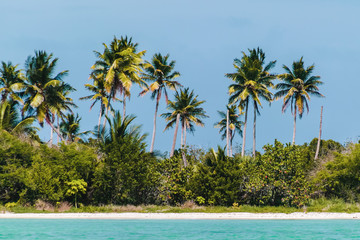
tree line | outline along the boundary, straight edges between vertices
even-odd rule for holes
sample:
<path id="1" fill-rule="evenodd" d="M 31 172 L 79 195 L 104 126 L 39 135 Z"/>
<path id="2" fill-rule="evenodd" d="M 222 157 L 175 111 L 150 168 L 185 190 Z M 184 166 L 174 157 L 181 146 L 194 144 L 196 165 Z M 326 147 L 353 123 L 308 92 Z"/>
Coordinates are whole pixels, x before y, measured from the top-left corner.
<path id="1" fill-rule="evenodd" d="M 180 73 L 175 70 L 175 62 L 169 55 L 155 54 L 149 62 L 144 60 L 145 50 L 138 50 L 138 44 L 128 37 L 114 38 L 110 44 L 103 44 L 103 51 L 95 51 L 96 61 L 91 67 L 90 80 L 84 87 L 91 93 L 79 99 L 92 101 L 90 110 L 99 102 L 99 116 L 97 126 L 91 131 L 80 132 L 80 116 L 74 113 L 76 105 L 70 95 L 76 90 L 64 80 L 69 71 L 55 72 L 58 59 L 44 51 L 35 51 L 35 55 L 27 57 L 24 70 L 19 69 L 19 65 L 2 62 L 0 69 L 0 92 L 1 96 L 0 113 L 0 203 L 16 202 L 20 204 L 33 203 L 39 199 L 54 203 L 65 200 L 93 204 L 180 204 L 190 200 L 202 205 L 230 205 L 235 204 L 302 206 L 307 204 L 310 199 L 317 196 L 344 197 L 348 200 L 357 199 L 356 191 L 348 188 L 349 180 L 339 180 L 332 172 L 349 166 L 338 164 L 337 169 L 329 167 L 340 159 L 351 158 L 356 151 L 357 145 L 346 148 L 333 140 L 321 141 L 320 160 L 315 160 L 314 139 L 310 144 L 295 145 L 296 121 L 309 107 L 308 103 L 311 96 L 323 97 L 318 88 L 322 83 L 319 76 L 313 76 L 314 65 L 306 67 L 302 58 L 294 62 L 290 68 L 283 64 L 284 74 L 271 73 L 277 61 L 265 62 L 265 54 L 259 47 L 242 53 L 242 58 L 234 60 L 234 72 L 225 74 L 232 82 L 228 87 L 229 99 L 225 111 L 219 111 L 220 120 L 213 125 L 219 129 L 223 139 L 227 139 L 227 147 L 207 150 L 194 148 L 186 144 L 187 133 L 193 133 L 196 126 L 204 126 L 204 119 L 208 117 L 202 106 L 205 101 L 200 99 L 192 89 L 183 86 L 178 80 Z M 265 153 L 256 152 L 256 119 L 264 103 L 272 101 L 283 98 L 282 112 L 290 106 L 294 119 L 293 139 L 291 144 L 283 144 L 277 141 L 263 147 Z M 155 102 L 154 124 L 149 152 L 145 141 L 146 136 L 134 122 L 135 116 L 126 114 L 126 102 L 130 99 L 133 85 L 138 85 L 143 89 L 138 95 L 143 96 L 148 93 Z M 165 99 L 168 111 L 159 115 L 167 121 L 166 129 L 174 128 L 174 137 L 170 155 L 154 152 L 157 120 L 161 97 Z M 254 113 L 253 144 L 252 156 L 245 156 L 245 146 L 248 112 L 252 104 Z M 36 120 L 42 128 L 45 122 L 50 126 L 51 136 L 48 144 L 42 142 L 37 133 L 39 129 L 33 126 Z M 232 145 L 236 133 L 243 136 L 242 153 L 234 153 Z M 181 137 L 180 149 L 175 149 L 177 135 L 179 126 Z M 121 102 L 123 107 L 121 111 L 114 108 L 115 102 Z M 55 132 L 58 139 L 58 145 L 52 145 Z M 169 99 L 170 91 L 174 91 L 173 101 Z M 274 85 L 275 78 L 281 81 Z M 336 188 L 331 186 L 340 182 Z"/>

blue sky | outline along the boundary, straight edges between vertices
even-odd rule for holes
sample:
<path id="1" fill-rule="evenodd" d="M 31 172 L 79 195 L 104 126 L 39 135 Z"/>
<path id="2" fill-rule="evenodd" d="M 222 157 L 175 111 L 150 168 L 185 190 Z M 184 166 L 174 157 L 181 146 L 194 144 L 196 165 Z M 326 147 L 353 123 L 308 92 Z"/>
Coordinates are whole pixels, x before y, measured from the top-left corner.
<path id="1" fill-rule="evenodd" d="M 170 54 L 171 59 L 176 60 L 176 69 L 183 75 L 178 79 L 183 85 L 194 89 L 200 100 L 206 100 L 204 107 L 210 117 L 206 119 L 204 128 L 197 127 L 195 134 L 188 137 L 188 143 L 205 148 L 224 144 L 213 124 L 219 120 L 217 110 L 223 110 L 227 102 L 227 87 L 231 82 L 223 76 L 233 71 L 233 58 L 241 58 L 241 52 L 251 48 L 261 47 L 265 52 L 267 61 L 277 60 L 274 73 L 282 73 L 282 65 L 291 65 L 293 61 L 303 56 L 306 65 L 315 64 L 315 74 L 321 76 L 324 83 L 320 90 L 327 98 L 312 98 L 309 112 L 297 124 L 296 142 L 300 144 L 309 141 L 318 135 L 320 107 L 324 105 L 323 128 L 323 138 L 336 140 L 342 143 L 358 140 L 360 129 L 358 122 L 360 115 L 357 109 L 358 100 L 360 51 L 359 15 L 360 1 L 327 1 L 323 0 L 303 1 L 276 0 L 272 1 L 202 1 L 161 1 L 153 0 L 123 1 L 65 0 L 61 1 L 35 0 L 2 0 L 0 4 L 1 13 L 0 54 L 0 61 L 11 61 L 23 67 L 26 58 L 37 50 L 45 50 L 59 58 L 58 71 L 69 70 L 69 76 L 64 79 L 79 91 L 71 95 L 80 108 L 74 110 L 82 116 L 82 130 L 92 129 L 97 123 L 98 105 L 89 113 L 90 102 L 79 101 L 78 98 L 88 94 L 83 86 L 87 83 L 91 65 L 95 62 L 94 50 L 102 51 L 102 43 L 109 43 L 114 36 L 131 36 L 135 42 L 139 42 L 139 50 L 147 50 L 145 59 L 149 61 L 154 53 Z M 277 139 L 283 142 L 291 142 L 293 122 L 290 112 L 281 113 L 281 100 L 269 105 L 265 102 L 257 121 L 257 149 Z M 138 97 L 139 88 L 132 88 L 132 96 L 126 112 L 137 115 L 136 124 L 143 124 L 143 131 L 151 134 L 155 102 L 150 100 L 150 96 Z M 164 151 L 170 151 L 173 133 L 172 129 L 164 133 L 165 120 L 158 118 L 158 130 L 154 148 Z M 50 129 L 45 128 L 40 132 L 43 139 L 48 141 Z M 165 101 L 161 101 L 159 112 L 166 112 Z M 252 138 L 249 133 L 246 149 L 250 151 Z M 248 133 L 252 132 L 252 113 L 250 113 Z M 242 142 L 239 136 L 234 141 L 238 146 Z M 150 142 L 150 136 L 146 139 Z"/>

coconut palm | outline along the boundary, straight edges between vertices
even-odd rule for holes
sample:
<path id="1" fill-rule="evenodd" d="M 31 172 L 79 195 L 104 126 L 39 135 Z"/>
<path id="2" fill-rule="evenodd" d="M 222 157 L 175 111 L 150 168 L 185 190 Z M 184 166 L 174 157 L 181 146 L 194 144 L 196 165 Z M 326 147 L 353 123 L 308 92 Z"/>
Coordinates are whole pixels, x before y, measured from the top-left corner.
<path id="1" fill-rule="evenodd" d="M 74 115 L 75 114 L 67 114 L 63 119 L 63 120 L 60 124 L 60 131 L 62 134 L 63 138 L 67 140 L 69 142 L 76 142 L 82 140 L 82 137 L 85 136 L 91 132 L 92 131 L 88 131 L 80 132 L 80 123 L 81 119 L 78 114 Z"/>
<path id="2" fill-rule="evenodd" d="M 66 101 L 66 97 L 61 94 L 63 93 L 56 90 L 63 84 L 62 78 L 67 75 L 68 71 L 66 70 L 55 75 L 55 69 L 58 59 L 59 58 L 53 58 L 53 54 L 48 54 L 44 51 L 36 51 L 34 56 L 29 56 L 25 64 L 26 72 L 27 87 L 24 93 L 26 97 L 23 112 L 32 112 L 42 127 L 44 122 L 44 121 L 60 136 L 61 140 L 64 140 L 60 132 L 55 127 L 53 123 L 54 116 L 54 112 L 58 107 L 58 103 L 56 103 L 55 99 L 61 99 Z"/>
<path id="3" fill-rule="evenodd" d="M 265 54 L 260 48 L 249 50 L 249 55 L 246 55 L 243 51 L 243 56 L 241 60 L 237 59 L 234 60 L 234 67 L 237 71 L 234 73 L 229 73 L 225 75 L 236 83 L 229 85 L 229 92 L 230 96 L 229 101 L 229 105 L 237 104 L 240 109 L 245 110 L 245 118 L 243 132 L 242 157 L 245 153 L 245 145 L 247 122 L 247 118 L 249 103 L 252 99 L 254 110 L 253 142 L 253 156 L 255 156 L 256 146 L 256 117 L 259 113 L 259 107 L 262 107 L 261 98 L 269 102 L 272 100 L 272 94 L 268 88 L 273 86 L 272 82 L 277 76 L 268 72 L 275 66 L 276 61 L 272 61 L 265 65 Z"/>
<path id="4" fill-rule="evenodd" d="M 175 61 L 168 62 L 169 54 L 162 56 L 159 52 L 152 57 L 151 63 L 147 62 L 145 66 L 145 73 L 141 75 L 145 81 L 152 82 L 149 87 L 142 91 L 139 95 L 143 95 L 150 91 L 152 92 L 151 99 L 155 99 L 156 97 L 156 102 L 154 118 L 152 138 L 151 143 L 150 152 L 153 152 L 155 139 L 156 129 L 156 122 L 159 104 L 162 94 L 165 96 L 166 104 L 168 104 L 168 96 L 167 89 L 174 90 L 182 85 L 178 82 L 174 80 L 174 79 L 180 76 L 180 73 L 176 71 L 173 71 L 175 65 Z"/>
<path id="5" fill-rule="evenodd" d="M 175 124 L 175 134 L 177 134 L 177 129 L 180 120 L 182 129 L 181 132 L 181 149 L 186 145 L 186 132 L 189 131 L 192 133 L 194 132 L 194 124 L 200 126 L 205 126 L 201 118 L 207 118 L 206 111 L 200 106 L 206 101 L 198 101 L 198 95 L 195 96 L 194 91 L 190 92 L 189 88 L 179 90 L 181 91 L 175 93 L 175 101 L 169 101 L 167 109 L 171 112 L 166 113 L 160 115 L 165 118 L 168 123 L 167 124 L 164 131 L 174 126 Z M 173 145 L 172 149 L 175 147 L 176 142 L 176 138 L 174 137 Z M 173 149 L 170 155 L 173 155 Z M 184 163 L 185 167 L 187 164 L 185 161 Z"/>
<path id="6" fill-rule="evenodd" d="M 98 127 L 97 131 L 100 135 L 100 131 L 101 119 L 105 111 L 106 110 L 110 108 L 110 103 L 109 99 L 110 97 L 105 88 L 105 74 L 100 72 L 93 71 L 91 74 L 89 79 L 93 79 L 93 85 L 89 84 L 85 84 L 85 88 L 90 91 L 92 92 L 92 94 L 84 97 L 81 97 L 80 100 L 86 100 L 91 99 L 93 102 L 90 107 L 90 111 L 92 109 L 94 105 L 98 102 L 100 102 L 100 109 L 98 121 Z"/>
<path id="7" fill-rule="evenodd" d="M 141 134 L 140 131 L 140 127 L 142 126 L 136 125 L 132 125 L 132 123 L 136 117 L 131 115 L 129 116 L 125 116 L 125 118 L 122 118 L 120 112 L 116 111 L 112 119 L 108 117 L 106 117 L 108 121 L 109 125 L 109 130 L 107 135 L 105 138 L 105 144 L 121 141 L 123 138 L 128 137 L 137 142 L 143 144 L 144 141 L 147 135 L 145 134 Z"/>
<path id="8" fill-rule="evenodd" d="M 146 51 L 137 52 L 137 43 L 132 43 L 132 38 L 122 37 L 118 40 L 115 36 L 109 47 L 105 43 L 103 53 L 94 51 L 98 59 L 92 67 L 95 71 L 106 72 L 105 81 L 105 86 L 111 98 L 115 98 L 117 94 L 122 95 L 123 99 L 123 119 L 126 114 L 126 98 L 130 98 L 130 90 L 133 83 L 141 85 L 145 85 L 145 82 L 141 79 L 140 75 L 142 71 L 142 66 L 143 62 L 142 58 Z"/>
<path id="9" fill-rule="evenodd" d="M 243 126 L 243 122 L 239 120 L 238 121 L 240 114 L 237 114 L 237 107 L 234 105 L 231 106 L 226 106 L 227 110 L 229 113 L 229 127 L 230 147 L 230 156 L 232 156 L 232 145 L 234 137 L 236 132 L 242 136 L 242 132 L 241 127 Z M 227 112 L 219 111 L 218 112 L 219 116 L 220 114 L 221 120 L 213 125 L 215 126 L 213 127 L 220 128 L 218 133 L 222 133 L 221 137 L 223 141 L 226 137 L 227 131 L 226 132 L 227 124 Z"/>
<path id="10" fill-rule="evenodd" d="M 11 133 L 24 133 L 30 135 L 35 135 L 38 130 L 38 128 L 32 126 L 33 122 L 35 121 L 35 117 L 27 117 L 22 119 L 21 120 L 19 112 L 16 110 L 19 109 L 18 103 L 13 100 L 6 100 L 0 104 L 0 129 L 4 130 Z"/>
<path id="11" fill-rule="evenodd" d="M 318 85 L 324 84 L 320 80 L 320 76 L 311 76 L 314 69 L 314 65 L 305 68 L 302 56 L 299 61 L 294 61 L 291 69 L 285 65 L 282 66 L 286 73 L 278 75 L 278 77 L 283 82 L 276 84 L 275 89 L 279 90 L 275 94 L 275 98 L 278 99 L 282 97 L 284 98 L 282 108 L 282 112 L 286 112 L 285 111 L 290 104 L 291 108 L 291 111 L 294 117 L 293 135 L 292 144 L 295 145 L 296 125 L 296 119 L 297 113 L 301 119 L 305 108 L 309 111 L 308 101 L 310 101 L 310 96 L 324 97 L 319 91 Z"/>
<path id="12" fill-rule="evenodd" d="M 18 69 L 18 65 L 14 65 L 10 62 L 6 63 L 5 62 L 1 62 L 0 71 L 0 86 L 1 102 L 3 102 L 10 96 L 11 99 L 21 102 L 23 102 L 19 95 L 15 92 L 21 91 L 20 90 L 24 89 L 25 86 L 24 81 L 24 74 L 23 74 L 21 69 Z"/>

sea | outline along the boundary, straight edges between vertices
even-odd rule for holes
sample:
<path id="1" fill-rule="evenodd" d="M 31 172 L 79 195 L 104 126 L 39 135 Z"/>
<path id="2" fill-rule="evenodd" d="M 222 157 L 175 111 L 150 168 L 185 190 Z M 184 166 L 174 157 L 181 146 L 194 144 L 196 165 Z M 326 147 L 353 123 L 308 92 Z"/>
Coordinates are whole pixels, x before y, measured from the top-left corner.
<path id="1" fill-rule="evenodd" d="M 99 220 L 81 219 L 75 220 L 53 219 L 0 219 L 0 239 L 95 239 L 150 239 L 154 240 L 165 239 L 185 239 L 189 240 L 198 239 L 298 239 L 360 239 L 360 220 Z"/>

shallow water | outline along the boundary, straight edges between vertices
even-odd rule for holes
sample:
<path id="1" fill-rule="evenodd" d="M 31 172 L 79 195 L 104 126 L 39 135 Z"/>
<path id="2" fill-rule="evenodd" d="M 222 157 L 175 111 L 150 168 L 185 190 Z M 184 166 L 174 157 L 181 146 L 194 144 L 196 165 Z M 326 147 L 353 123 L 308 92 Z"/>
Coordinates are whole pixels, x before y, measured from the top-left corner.
<path id="1" fill-rule="evenodd" d="M 0 239 L 190 239 L 291 239 L 360 239 L 360 220 L 56 220 L 34 219 L 0 219 Z"/>

